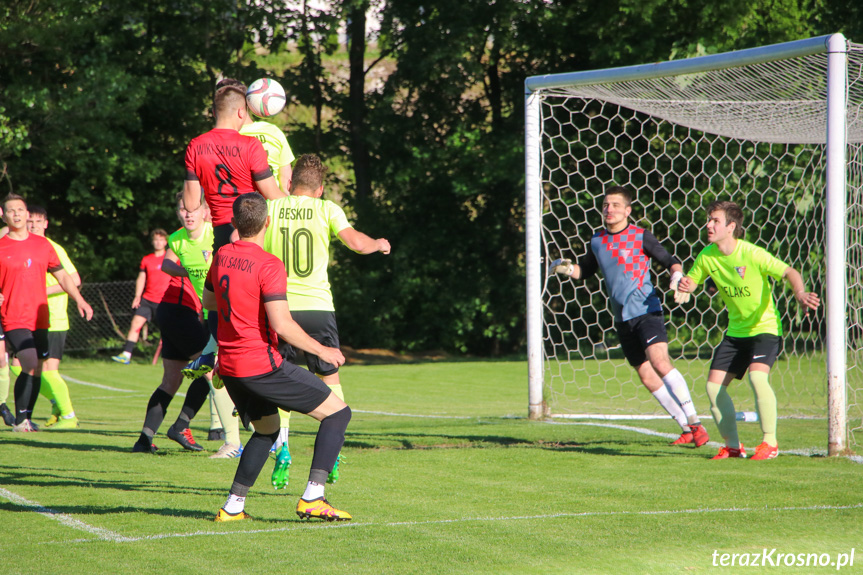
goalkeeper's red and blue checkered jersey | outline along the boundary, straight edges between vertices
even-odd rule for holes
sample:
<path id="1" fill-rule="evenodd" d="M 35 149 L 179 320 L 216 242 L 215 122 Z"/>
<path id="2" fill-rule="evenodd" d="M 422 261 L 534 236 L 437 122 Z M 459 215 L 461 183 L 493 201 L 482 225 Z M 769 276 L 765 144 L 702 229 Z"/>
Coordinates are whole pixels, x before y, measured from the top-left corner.
<path id="1" fill-rule="evenodd" d="M 616 321 L 626 321 L 647 314 L 661 311 L 661 304 L 651 279 L 650 268 L 650 259 L 654 259 L 665 268 L 679 262 L 662 247 L 651 232 L 631 224 L 620 232 L 613 234 L 604 229 L 594 234 L 590 242 L 590 250 L 579 262 L 583 278 L 591 277 L 599 267 L 602 271 L 614 315 Z"/>

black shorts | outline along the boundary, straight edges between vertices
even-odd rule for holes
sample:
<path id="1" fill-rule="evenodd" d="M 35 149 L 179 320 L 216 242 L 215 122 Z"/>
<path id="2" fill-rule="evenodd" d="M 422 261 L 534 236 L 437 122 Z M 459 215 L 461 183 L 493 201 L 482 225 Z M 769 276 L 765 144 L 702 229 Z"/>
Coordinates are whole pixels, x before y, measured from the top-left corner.
<path id="1" fill-rule="evenodd" d="M 203 350 L 209 339 L 209 333 L 205 325 L 200 322 L 197 312 L 186 306 L 179 304 L 162 302 L 158 306 L 156 312 L 156 322 L 161 331 L 162 345 L 161 358 L 171 360 L 189 360 L 196 354 Z"/>
<path id="2" fill-rule="evenodd" d="M 311 338 L 327 347 L 340 348 L 339 335 L 334 311 L 292 311 L 291 315 L 296 322 Z M 333 375 L 338 372 L 339 367 L 321 360 L 318 356 L 308 353 L 304 353 L 307 367 L 312 373 L 323 376 Z M 292 348 L 284 342 L 280 342 L 283 344 L 279 349 L 285 359 L 294 363 L 296 358 Z"/>
<path id="3" fill-rule="evenodd" d="M 15 354 L 31 348 L 36 349 L 38 359 L 43 360 L 47 358 L 49 352 L 48 329 L 38 329 L 33 331 L 26 329 L 14 329 L 6 332 L 6 340 L 11 354 Z"/>
<path id="4" fill-rule="evenodd" d="M 277 414 L 277 407 L 287 411 L 295 411 L 308 414 L 321 405 L 331 393 L 330 389 L 317 377 L 308 371 L 283 360 L 281 365 L 273 371 L 260 375 L 249 377 L 234 377 L 224 375 L 220 376 L 243 422 L 256 420 L 268 415 Z"/>
<path id="5" fill-rule="evenodd" d="M 139 307 L 135 310 L 134 315 L 143 317 L 147 322 L 153 322 L 155 318 L 155 313 L 158 306 L 158 303 L 152 301 L 144 298 L 143 297 L 140 301 Z"/>
<path id="6" fill-rule="evenodd" d="M 659 313 L 649 313 L 623 322 L 617 323 L 616 327 L 622 349 L 626 358 L 631 366 L 637 367 L 648 361 L 646 350 L 651 344 L 668 342 L 663 315 Z"/>
<path id="7" fill-rule="evenodd" d="M 230 238 L 235 229 L 233 225 L 229 223 L 213 227 L 213 235 L 214 239 L 213 244 L 213 255 L 217 252 L 219 248 L 230 243 Z"/>
<path id="8" fill-rule="evenodd" d="M 714 351 L 713 358 L 709 369 L 731 373 L 740 380 L 752 363 L 759 363 L 772 367 L 781 351 L 782 343 L 782 337 L 772 334 L 760 334 L 750 337 L 732 337 L 726 335 Z"/>
<path id="9" fill-rule="evenodd" d="M 48 358 L 62 360 L 68 330 L 64 330 L 62 331 L 48 331 Z"/>

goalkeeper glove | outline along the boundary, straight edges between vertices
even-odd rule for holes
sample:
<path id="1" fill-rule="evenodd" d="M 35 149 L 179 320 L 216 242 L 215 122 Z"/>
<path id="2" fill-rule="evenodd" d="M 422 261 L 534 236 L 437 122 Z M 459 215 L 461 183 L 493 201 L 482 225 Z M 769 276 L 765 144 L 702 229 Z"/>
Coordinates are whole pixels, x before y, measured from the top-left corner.
<path id="1" fill-rule="evenodd" d="M 683 272 L 677 271 L 672 274 L 670 285 L 670 289 L 674 292 L 674 301 L 678 304 L 682 304 L 688 302 L 690 298 L 690 294 L 682 292 L 678 290 L 680 281 L 683 277 Z"/>
<path id="2" fill-rule="evenodd" d="M 574 267 L 571 261 L 572 260 L 559 258 L 552 261 L 548 269 L 548 274 L 553 272 L 557 274 L 567 276 L 571 276 L 574 271 Z"/>

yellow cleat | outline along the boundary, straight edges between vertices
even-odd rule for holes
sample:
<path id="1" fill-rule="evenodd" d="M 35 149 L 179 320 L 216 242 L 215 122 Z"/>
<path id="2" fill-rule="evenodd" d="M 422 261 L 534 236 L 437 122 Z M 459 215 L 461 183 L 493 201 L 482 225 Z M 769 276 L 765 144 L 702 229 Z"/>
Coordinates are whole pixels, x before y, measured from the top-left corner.
<path id="1" fill-rule="evenodd" d="M 75 429 L 79 427 L 79 422 L 78 417 L 74 416 L 69 418 L 60 417 L 49 429 L 53 430 Z"/>
<path id="2" fill-rule="evenodd" d="M 302 519 L 318 518 L 328 521 L 347 521 L 352 519 L 352 516 L 347 512 L 334 508 L 323 496 L 310 501 L 307 501 L 301 498 L 297 505 L 296 513 Z"/>
<path id="3" fill-rule="evenodd" d="M 223 522 L 244 520 L 248 519 L 252 519 L 251 516 L 244 511 L 234 514 L 228 513 L 224 508 L 220 508 L 220 509 L 214 519 L 215 522 Z"/>

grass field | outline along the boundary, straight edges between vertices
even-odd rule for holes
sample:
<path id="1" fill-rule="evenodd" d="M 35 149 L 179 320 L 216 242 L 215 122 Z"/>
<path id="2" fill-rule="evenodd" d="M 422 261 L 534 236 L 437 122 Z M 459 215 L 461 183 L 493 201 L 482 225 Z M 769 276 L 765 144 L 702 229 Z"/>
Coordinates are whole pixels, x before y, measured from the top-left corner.
<path id="1" fill-rule="evenodd" d="M 342 371 L 347 401 L 355 411 L 345 446 L 340 482 L 327 488 L 328 499 L 354 515 L 353 522 L 336 524 L 301 522 L 293 511 L 307 479 L 316 423 L 294 415 L 291 444 L 294 461 L 289 489 L 278 493 L 269 485 L 270 463 L 251 491 L 245 508 L 256 520 L 218 525 L 211 519 L 225 500 L 238 460 L 209 460 L 219 443 L 204 441 L 209 418 L 202 412 L 192 429 L 208 451 L 198 454 L 186 452 L 159 433 L 159 456 L 129 453 L 140 430 L 147 400 L 159 380 L 161 368 L 142 364 L 124 365 L 72 359 L 63 366 L 82 425 L 80 430 L 18 434 L 0 430 L 0 573 L 210 573 L 599 573 L 824 573 L 838 571 L 832 563 L 855 550 L 855 562 L 840 571 L 863 572 L 863 466 L 850 460 L 786 454 L 766 463 L 743 460 L 709 461 L 719 444 L 696 449 L 667 446 L 676 426 L 668 420 L 641 422 L 527 422 L 525 362 L 471 362 L 349 366 Z M 826 423 L 822 420 L 781 420 L 780 448 L 824 448 Z M 719 566 L 723 554 L 761 554 L 768 552 L 768 567 Z M 809 567 L 785 567 L 777 553 L 808 554 Z M 754 447 L 759 436 L 757 424 L 740 424 L 743 440 Z M 47 403 L 40 400 L 34 420 L 41 423 L 48 415 Z M 176 398 L 165 422 L 173 422 L 182 401 Z M 829 564 L 813 566 L 815 555 Z"/>

